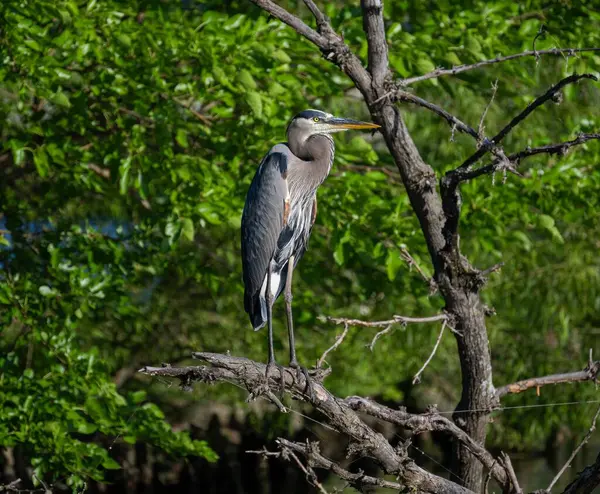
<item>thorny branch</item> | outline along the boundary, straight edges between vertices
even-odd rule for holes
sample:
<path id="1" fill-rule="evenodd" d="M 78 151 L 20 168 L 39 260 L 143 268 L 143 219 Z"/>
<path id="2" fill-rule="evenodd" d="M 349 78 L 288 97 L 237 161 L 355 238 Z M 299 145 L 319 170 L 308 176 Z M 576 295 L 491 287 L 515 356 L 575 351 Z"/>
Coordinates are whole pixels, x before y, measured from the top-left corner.
<path id="1" fill-rule="evenodd" d="M 506 56 L 499 56 L 492 59 L 486 60 L 472 64 L 460 65 L 449 69 L 439 68 L 423 75 L 403 79 L 399 81 L 400 85 L 405 86 L 430 79 L 451 75 L 456 75 L 468 71 L 477 69 L 485 66 L 531 56 L 537 58 L 544 55 L 557 56 L 574 56 L 578 53 L 591 52 L 595 52 L 600 51 L 600 48 L 585 48 L 579 49 L 567 48 L 565 49 L 532 50 Z"/>

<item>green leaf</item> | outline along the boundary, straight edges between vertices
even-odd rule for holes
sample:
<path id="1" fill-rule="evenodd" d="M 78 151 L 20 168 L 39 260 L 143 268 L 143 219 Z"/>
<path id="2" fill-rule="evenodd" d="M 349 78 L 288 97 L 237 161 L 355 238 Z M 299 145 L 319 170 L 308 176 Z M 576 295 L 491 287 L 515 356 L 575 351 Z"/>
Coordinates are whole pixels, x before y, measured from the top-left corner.
<path id="1" fill-rule="evenodd" d="M 187 218 L 180 219 L 181 223 L 181 232 L 184 237 L 185 238 L 191 242 L 194 240 L 194 225 L 191 219 Z"/>
<path id="2" fill-rule="evenodd" d="M 187 135 L 187 130 L 181 128 L 176 130 L 176 141 L 180 146 L 184 148 L 188 148 L 189 146 Z"/>
<path id="3" fill-rule="evenodd" d="M 44 149 L 42 148 L 37 148 L 34 152 L 33 156 L 35 165 L 39 175 L 43 178 L 47 176 L 49 170 L 49 166 L 48 157 Z"/>
<path id="4" fill-rule="evenodd" d="M 46 297 L 50 297 L 55 295 L 57 293 L 53 289 L 46 285 L 43 285 L 39 287 L 39 292 L 42 296 Z"/>
<path id="5" fill-rule="evenodd" d="M 121 469 L 121 466 L 113 459 L 114 458 L 108 457 L 104 459 L 102 463 L 102 467 L 109 470 L 116 470 Z"/>
<path id="6" fill-rule="evenodd" d="M 263 106 L 261 97 L 258 93 L 250 90 L 247 94 L 247 101 L 252 111 L 258 118 L 262 117 Z"/>
<path id="7" fill-rule="evenodd" d="M 395 281 L 397 274 L 401 267 L 403 263 L 398 253 L 390 250 L 387 255 L 386 262 L 386 270 L 389 281 Z"/>
<path id="8" fill-rule="evenodd" d="M 555 224 L 555 220 L 550 216 L 543 214 L 539 215 L 539 222 L 540 226 L 548 231 L 552 236 L 556 240 L 560 243 L 564 243 L 564 240 L 560 232 L 557 228 Z"/>
<path id="9" fill-rule="evenodd" d="M 256 89 L 257 85 L 254 79 L 248 70 L 244 69 L 239 72 L 238 78 L 241 84 L 247 89 Z"/>
<path id="10" fill-rule="evenodd" d="M 131 168 L 132 156 L 128 156 L 122 163 L 119 168 L 120 176 L 119 186 L 119 190 L 121 195 L 127 195 L 129 188 L 129 177 Z"/>
<path id="11" fill-rule="evenodd" d="M 50 96 L 49 100 L 58 106 L 62 107 L 63 108 L 68 109 L 72 106 L 68 97 L 64 92 L 60 91 L 59 91 Z"/>

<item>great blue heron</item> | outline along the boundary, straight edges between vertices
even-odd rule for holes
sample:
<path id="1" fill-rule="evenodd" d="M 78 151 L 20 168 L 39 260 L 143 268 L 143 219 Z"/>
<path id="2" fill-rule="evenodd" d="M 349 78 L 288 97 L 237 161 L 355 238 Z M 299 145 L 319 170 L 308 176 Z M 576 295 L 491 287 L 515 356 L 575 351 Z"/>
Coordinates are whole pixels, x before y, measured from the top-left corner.
<path id="1" fill-rule="evenodd" d="M 294 117 L 286 130 L 288 142 L 275 145 L 262 161 L 249 188 L 242 217 L 242 233 L 241 238 L 243 277 L 245 286 L 244 307 L 250 318 L 253 328 L 257 330 L 268 324 L 269 352 L 267 370 L 276 363 L 273 346 L 272 305 L 285 289 L 285 294 L 289 341 L 290 367 L 300 369 L 296 358 L 291 304 L 292 298 L 292 276 L 294 268 L 306 250 L 310 235 L 317 213 L 317 189 L 328 176 L 334 159 L 334 142 L 330 134 L 351 129 L 378 129 L 376 124 L 334 117 L 330 114 L 316 110 L 305 110 Z"/>

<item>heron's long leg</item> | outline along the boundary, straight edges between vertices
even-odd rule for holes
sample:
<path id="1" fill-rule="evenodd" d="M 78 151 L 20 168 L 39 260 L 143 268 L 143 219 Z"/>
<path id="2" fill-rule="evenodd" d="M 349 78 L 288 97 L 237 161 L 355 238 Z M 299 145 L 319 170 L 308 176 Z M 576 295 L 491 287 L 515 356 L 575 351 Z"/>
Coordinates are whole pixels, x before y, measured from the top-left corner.
<path id="1" fill-rule="evenodd" d="M 285 298 L 288 328 L 289 341 L 290 361 L 290 367 L 298 367 L 295 349 L 295 342 L 293 326 L 292 306 L 291 305 L 293 297 L 292 292 L 292 280 L 294 265 L 294 254 L 288 259 L 288 265 L 285 289 Z"/>
<path id="2" fill-rule="evenodd" d="M 275 363 L 273 340 L 272 313 L 272 300 L 273 298 L 271 288 L 271 264 L 269 263 L 267 274 L 266 292 L 265 294 L 266 298 L 267 312 L 268 336 L 268 362 L 267 373 L 271 365 Z"/>
<path id="3" fill-rule="evenodd" d="M 289 338 L 290 354 L 290 367 L 297 369 L 297 372 L 300 372 L 304 375 L 306 382 L 305 392 L 309 392 L 311 398 L 314 398 L 314 391 L 310 376 L 307 369 L 299 365 L 296 358 L 294 332 L 293 327 L 293 320 L 291 303 L 293 298 L 291 289 L 292 285 L 292 278 L 294 266 L 294 256 L 292 255 L 288 262 L 288 268 L 285 289 L 285 296 Z"/>

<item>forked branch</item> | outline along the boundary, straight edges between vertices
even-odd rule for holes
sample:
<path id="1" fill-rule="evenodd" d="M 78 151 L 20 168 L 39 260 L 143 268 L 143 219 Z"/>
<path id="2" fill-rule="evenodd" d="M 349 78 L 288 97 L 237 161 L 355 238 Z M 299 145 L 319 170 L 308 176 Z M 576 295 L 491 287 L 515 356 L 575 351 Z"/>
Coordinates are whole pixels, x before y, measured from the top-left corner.
<path id="1" fill-rule="evenodd" d="M 485 141 L 474 154 L 469 157 L 464 163 L 460 165 L 459 169 L 467 169 L 476 162 L 494 147 L 500 143 L 514 128 L 524 120 L 536 109 L 546 102 L 550 100 L 566 86 L 573 83 L 577 82 L 582 79 L 589 79 L 597 81 L 597 77 L 592 74 L 573 74 L 563 79 L 551 87 L 543 94 L 538 97 L 516 116 L 490 140 Z"/>
<path id="2" fill-rule="evenodd" d="M 407 487 L 424 493 L 473 494 L 470 490 L 428 472 L 415 464 L 410 458 L 393 448 L 383 435 L 375 431 L 363 422 L 354 410 L 343 400 L 331 394 L 321 382 L 326 373 L 318 370 L 311 379 L 312 392 L 308 392 L 309 387 L 305 376 L 293 369 L 283 368 L 279 371 L 272 372 L 266 377 L 266 365 L 244 358 L 212 353 L 194 353 L 193 357 L 206 362 L 208 366 L 189 367 L 177 368 L 168 366 L 164 367 L 145 367 L 139 371 L 152 376 L 166 376 L 179 378 L 184 386 L 189 387 L 193 381 L 213 382 L 218 381 L 233 382 L 246 388 L 250 393 L 250 399 L 265 395 L 275 403 L 281 411 L 286 410 L 270 389 L 288 393 L 293 397 L 309 403 L 319 412 L 327 418 L 328 425 L 337 431 L 348 436 L 355 452 L 371 457 L 377 462 L 386 473 L 395 475 Z M 293 449 L 291 444 L 285 446 Z"/>
<path id="3" fill-rule="evenodd" d="M 528 148 L 522 151 L 507 156 L 506 159 L 515 169 L 525 159 L 540 154 L 547 154 L 552 155 L 556 154 L 562 156 L 566 155 L 571 148 L 585 143 L 591 140 L 600 140 L 600 133 L 581 133 L 574 140 L 532 148 Z M 456 170 L 458 179 L 462 182 L 467 181 L 485 175 L 491 174 L 501 170 L 505 164 L 505 159 L 498 158 L 487 165 L 470 171 L 460 170 Z"/>

